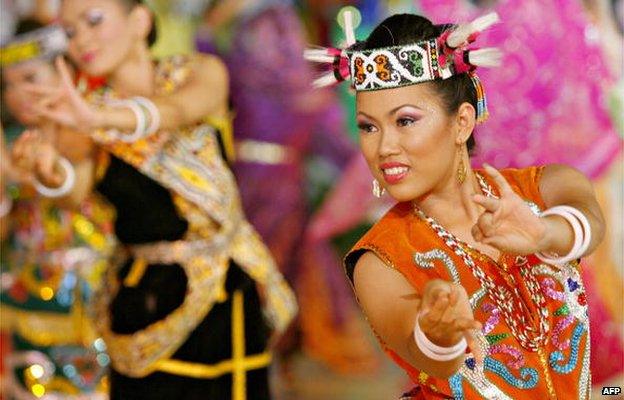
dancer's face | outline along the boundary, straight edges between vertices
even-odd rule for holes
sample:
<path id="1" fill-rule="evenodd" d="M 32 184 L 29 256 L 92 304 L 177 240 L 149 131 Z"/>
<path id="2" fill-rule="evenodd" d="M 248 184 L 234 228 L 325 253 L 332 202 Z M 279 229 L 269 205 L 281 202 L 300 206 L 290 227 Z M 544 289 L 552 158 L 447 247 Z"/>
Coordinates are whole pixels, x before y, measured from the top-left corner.
<path id="1" fill-rule="evenodd" d="M 58 76 L 54 68 L 50 62 L 39 60 L 31 61 L 3 68 L 3 92 L 4 100 L 9 111 L 21 124 L 28 126 L 36 126 L 39 122 L 38 116 L 34 111 L 33 106 L 37 100 L 37 96 L 25 89 L 29 85 L 46 85 L 44 86 L 56 85 L 58 81 Z"/>
<path id="2" fill-rule="evenodd" d="M 445 111 L 431 84 L 424 83 L 399 88 L 357 93 L 357 122 L 360 134 L 360 147 L 373 175 L 393 198 L 400 202 L 418 199 L 438 189 L 453 176 L 453 166 L 457 151 L 456 118 Z"/>
<path id="3" fill-rule="evenodd" d="M 106 76 L 112 73 L 126 60 L 131 57 L 139 44 L 145 42 L 151 23 L 149 13 L 142 7 L 135 7 L 131 10 L 120 0 L 63 0 L 60 15 L 61 21 L 66 30 L 69 41 L 68 53 L 79 69 L 92 76 Z"/>

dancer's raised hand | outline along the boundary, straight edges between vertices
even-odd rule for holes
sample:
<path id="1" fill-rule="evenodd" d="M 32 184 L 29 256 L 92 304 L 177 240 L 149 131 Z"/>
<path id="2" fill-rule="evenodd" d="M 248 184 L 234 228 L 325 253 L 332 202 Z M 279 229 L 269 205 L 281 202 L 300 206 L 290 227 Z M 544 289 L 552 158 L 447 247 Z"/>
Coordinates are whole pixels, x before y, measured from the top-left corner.
<path id="1" fill-rule="evenodd" d="M 39 101 L 34 106 L 37 113 L 42 117 L 64 126 L 80 132 L 88 132 L 94 128 L 99 126 L 99 114 L 94 106 L 88 103 L 82 96 L 74 84 L 70 70 L 66 63 L 62 57 L 58 57 L 55 62 L 56 68 L 61 79 L 57 86 L 29 85 L 27 90 L 39 97 Z"/>
<path id="2" fill-rule="evenodd" d="M 500 198 L 487 197 L 480 194 L 474 195 L 473 200 L 485 209 L 472 229 L 472 234 L 475 240 L 494 247 L 504 252 L 521 255 L 531 254 L 542 251 L 548 247 L 547 238 L 548 225 L 545 220 L 536 215 L 522 198 L 516 194 L 498 170 L 486 164 L 484 169 L 497 185 L 500 193 Z"/>

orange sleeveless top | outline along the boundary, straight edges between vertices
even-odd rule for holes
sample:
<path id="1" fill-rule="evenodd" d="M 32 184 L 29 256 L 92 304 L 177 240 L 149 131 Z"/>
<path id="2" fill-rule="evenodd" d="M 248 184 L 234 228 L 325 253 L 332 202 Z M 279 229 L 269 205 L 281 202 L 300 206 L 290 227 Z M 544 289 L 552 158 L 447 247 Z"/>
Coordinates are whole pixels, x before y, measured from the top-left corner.
<path id="1" fill-rule="evenodd" d="M 428 280 L 437 278 L 460 283 L 467 291 L 475 317 L 484 327 L 477 337 L 486 355 L 484 362 L 478 364 L 470 352 L 457 373 L 446 380 L 432 377 L 418 370 L 404 360 L 383 343 L 384 349 L 393 360 L 406 371 L 417 386 L 408 399 L 586 399 L 590 391 L 589 348 L 589 326 L 584 288 L 580 278 L 577 262 L 555 267 L 544 263 L 532 255 L 522 257 L 503 253 L 497 262 L 466 245 L 447 232 L 433 220 L 418 212 L 411 203 L 398 203 L 361 238 L 345 258 L 346 272 L 352 282 L 356 262 L 365 251 L 372 251 L 390 267 L 400 272 L 419 294 Z M 515 192 L 537 213 L 544 208 L 538 185 L 542 168 L 533 167 L 524 169 L 508 169 L 501 172 Z M 478 172 L 484 193 L 498 194 L 496 186 L 484 173 Z M 509 311 L 512 304 L 517 305 L 516 312 Z"/>

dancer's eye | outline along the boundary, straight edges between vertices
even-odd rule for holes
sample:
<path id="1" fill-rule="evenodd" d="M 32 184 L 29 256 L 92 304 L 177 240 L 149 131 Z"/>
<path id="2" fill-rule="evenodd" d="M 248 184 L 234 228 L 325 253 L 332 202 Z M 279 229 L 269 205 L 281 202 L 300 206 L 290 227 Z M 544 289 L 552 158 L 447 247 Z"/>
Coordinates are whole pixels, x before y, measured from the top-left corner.
<path id="1" fill-rule="evenodd" d="M 404 117 L 397 119 L 397 126 L 402 127 L 413 125 L 416 121 L 415 119 L 408 117 Z"/>
<path id="2" fill-rule="evenodd" d="M 374 125 L 367 123 L 359 123 L 358 126 L 359 131 L 363 133 L 371 133 L 376 131 L 377 129 Z"/>

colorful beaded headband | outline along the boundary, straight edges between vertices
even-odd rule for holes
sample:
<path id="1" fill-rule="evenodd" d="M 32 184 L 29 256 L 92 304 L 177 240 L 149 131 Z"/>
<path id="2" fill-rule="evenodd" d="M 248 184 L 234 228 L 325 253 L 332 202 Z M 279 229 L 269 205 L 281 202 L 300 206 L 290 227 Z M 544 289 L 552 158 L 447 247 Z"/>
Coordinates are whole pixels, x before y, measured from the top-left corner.
<path id="1" fill-rule="evenodd" d="M 353 29 L 351 12 L 344 12 L 344 26 L 347 45 L 347 49 L 326 48 L 305 50 L 304 57 L 308 60 L 332 65 L 331 71 L 314 81 L 314 86 L 319 87 L 328 86 L 344 80 L 351 80 L 353 88 L 357 91 L 366 91 L 396 88 L 434 80 L 441 80 L 463 73 L 469 73 L 476 89 L 478 103 L 477 122 L 485 121 L 488 115 L 485 94 L 482 84 L 475 72 L 478 66 L 492 67 L 500 64 L 501 53 L 495 48 L 480 49 L 470 47 L 480 33 L 498 21 L 498 14 L 491 13 L 479 18 L 472 22 L 458 26 L 441 34 L 438 38 L 420 41 L 412 44 L 363 50 L 358 50 Z"/>
<path id="2" fill-rule="evenodd" d="M 0 49 L 0 66 L 5 67 L 25 62 L 36 59 L 45 59 L 50 60 L 60 54 L 64 53 L 67 47 L 67 39 L 65 33 L 61 27 L 56 25 L 52 25 L 14 37 L 9 43 Z"/>

